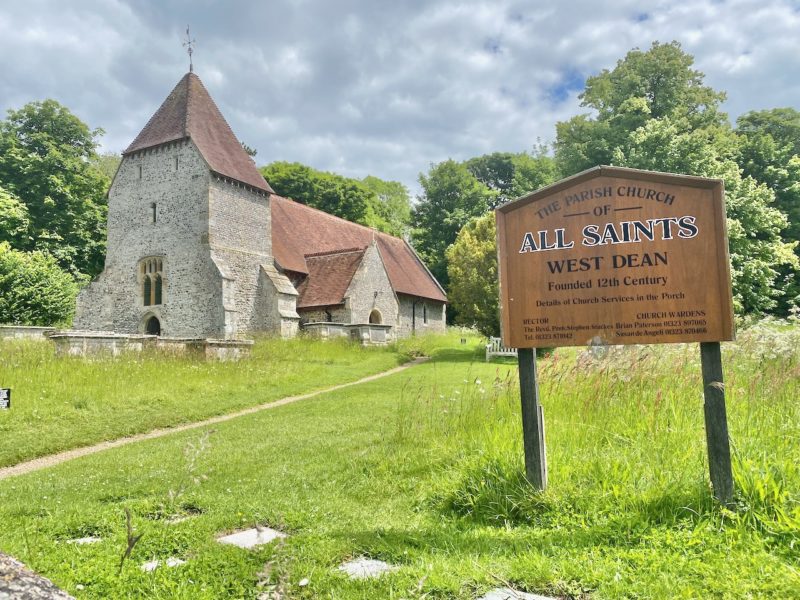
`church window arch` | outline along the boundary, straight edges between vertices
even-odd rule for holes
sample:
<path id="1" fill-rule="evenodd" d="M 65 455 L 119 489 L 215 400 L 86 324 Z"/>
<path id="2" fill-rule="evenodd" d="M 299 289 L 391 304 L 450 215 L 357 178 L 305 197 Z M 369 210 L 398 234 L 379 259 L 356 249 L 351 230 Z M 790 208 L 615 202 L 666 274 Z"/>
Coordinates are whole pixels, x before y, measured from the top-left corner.
<path id="1" fill-rule="evenodd" d="M 149 335 L 161 335 L 161 325 L 159 319 L 155 316 L 151 316 L 146 319 L 144 326 L 145 333 Z"/>
<path id="2" fill-rule="evenodd" d="M 151 257 L 140 260 L 140 275 L 143 305 L 148 306 L 161 305 L 163 302 L 164 282 L 163 273 L 163 259 L 158 257 Z"/>
<path id="3" fill-rule="evenodd" d="M 369 324 L 382 324 L 382 316 L 379 310 L 373 309 L 369 315 Z"/>

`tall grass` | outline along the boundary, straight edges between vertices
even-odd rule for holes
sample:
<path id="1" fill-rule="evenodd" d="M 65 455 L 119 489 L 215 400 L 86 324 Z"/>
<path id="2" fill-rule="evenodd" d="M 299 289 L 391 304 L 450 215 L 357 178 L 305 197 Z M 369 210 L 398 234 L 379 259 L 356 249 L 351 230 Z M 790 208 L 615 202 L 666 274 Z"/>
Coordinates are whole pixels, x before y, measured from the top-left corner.
<path id="1" fill-rule="evenodd" d="M 650 526 L 726 527 L 730 530 L 757 534 L 767 542 L 794 549 L 800 536 L 800 357 L 800 328 L 765 322 L 745 330 L 736 344 L 724 344 L 725 384 L 736 488 L 736 508 L 727 511 L 713 501 L 709 484 L 704 432 L 702 386 L 698 345 L 671 345 L 609 348 L 602 352 L 562 350 L 539 362 L 540 395 L 545 414 L 550 490 L 537 494 L 524 477 L 518 382 L 514 376 L 498 374 L 492 381 L 465 378 L 461 387 L 447 391 L 404 389 L 397 411 L 395 439 L 399 444 L 430 436 L 459 458 L 436 473 L 421 504 L 460 519 L 495 525 L 603 526 L 643 531 Z"/>
<path id="2" fill-rule="evenodd" d="M 52 344 L 39 341 L 3 341 L 0 345 L 0 387 L 12 387 L 14 402 L 11 410 L 0 412 L 0 466 L 90 443 L 198 420 L 277 399 L 349 381 L 396 366 L 409 359 L 394 347 L 366 348 L 346 340 L 323 342 L 302 337 L 286 340 L 265 337 L 257 340 L 250 356 L 236 361 L 207 360 L 197 355 L 181 355 L 156 349 L 125 353 L 120 356 L 100 355 L 89 357 L 56 356 Z"/>

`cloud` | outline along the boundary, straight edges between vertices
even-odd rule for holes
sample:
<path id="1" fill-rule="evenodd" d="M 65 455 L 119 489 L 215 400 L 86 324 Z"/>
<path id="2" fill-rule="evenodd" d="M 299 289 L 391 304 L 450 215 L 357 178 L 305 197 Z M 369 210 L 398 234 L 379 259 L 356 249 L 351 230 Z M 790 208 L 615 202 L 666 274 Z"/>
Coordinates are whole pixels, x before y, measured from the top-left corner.
<path id="1" fill-rule="evenodd" d="M 361 178 L 368 174 L 401 181 L 415 190 L 417 174 L 445 158 L 464 159 L 491 151 L 521 151 L 555 137 L 554 123 L 584 111 L 577 99 L 587 77 L 613 65 L 631 48 L 677 39 L 696 59 L 696 67 L 707 75 L 707 84 L 728 92 L 726 108 L 733 118 L 748 110 L 797 105 L 800 94 L 800 12 L 791 0 L 705 0 L 682 4 L 653 0 L 626 0 L 604 5 L 582 0 L 544 5 L 513 0 L 467 1 L 301 0 L 261 3 L 240 0 L 223 2 L 88 0 L 66 3 L 55 0 L 38 0 L 4 6 L 0 20 L 0 109 L 16 108 L 32 100 L 55 97 L 93 127 L 104 127 L 103 148 L 117 153 L 127 146 L 187 69 L 187 57 L 181 43 L 188 20 L 196 40 L 195 68 L 240 139 L 258 149 L 257 161 L 291 160 Z"/>

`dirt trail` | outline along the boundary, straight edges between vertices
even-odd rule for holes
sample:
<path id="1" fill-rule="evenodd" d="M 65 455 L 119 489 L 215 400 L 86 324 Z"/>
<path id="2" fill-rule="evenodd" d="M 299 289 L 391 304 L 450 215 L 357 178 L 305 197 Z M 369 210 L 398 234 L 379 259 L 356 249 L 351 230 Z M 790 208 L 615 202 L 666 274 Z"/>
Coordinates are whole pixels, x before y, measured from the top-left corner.
<path id="1" fill-rule="evenodd" d="M 356 381 L 337 385 L 300 395 L 287 397 L 238 411 L 191 423 L 165 428 L 86 446 L 36 458 L 9 466 L 0 468 L 0 480 L 54 466 L 70 460 L 141 441 L 154 439 L 181 432 L 220 423 L 240 417 L 275 408 L 331 392 L 373 381 L 402 371 L 428 360 L 427 358 L 418 358 L 410 362 L 386 371 L 365 377 Z"/>

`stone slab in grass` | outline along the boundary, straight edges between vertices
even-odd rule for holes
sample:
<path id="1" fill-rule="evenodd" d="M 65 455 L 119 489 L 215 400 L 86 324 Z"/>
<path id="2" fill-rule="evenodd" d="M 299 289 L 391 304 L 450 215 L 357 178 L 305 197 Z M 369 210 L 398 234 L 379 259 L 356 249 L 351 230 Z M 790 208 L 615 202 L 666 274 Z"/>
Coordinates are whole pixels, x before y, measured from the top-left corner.
<path id="1" fill-rule="evenodd" d="M 383 574 L 397 570 L 397 566 L 390 565 L 383 561 L 360 557 L 351 561 L 345 563 L 338 567 L 339 570 L 346 573 L 353 579 L 363 579 L 379 577 Z"/>
<path id="2" fill-rule="evenodd" d="M 53 583 L 29 570 L 20 562 L 7 555 L 0 553 L 0 600 L 74 600 L 74 598 L 56 587 Z"/>
<path id="3" fill-rule="evenodd" d="M 86 537 L 72 539 L 67 541 L 68 544 L 83 545 L 91 544 L 101 542 L 101 538 L 94 536 L 88 536 Z"/>
<path id="4" fill-rule="evenodd" d="M 250 549 L 273 542 L 277 539 L 285 538 L 286 534 L 276 530 L 266 527 L 259 527 L 237 532 L 218 538 L 219 542 L 236 546 L 245 549 Z"/>
<path id="5" fill-rule="evenodd" d="M 142 564 L 140 568 L 142 571 L 149 572 L 153 571 L 162 565 L 162 561 L 158 560 L 153 560 Z M 167 567 L 176 567 L 181 565 L 186 564 L 186 561 L 175 557 L 168 557 L 164 563 Z"/>
<path id="6" fill-rule="evenodd" d="M 497 588 L 489 591 L 486 595 L 482 596 L 479 600 L 557 600 L 551 597 L 514 590 L 510 588 Z"/>

